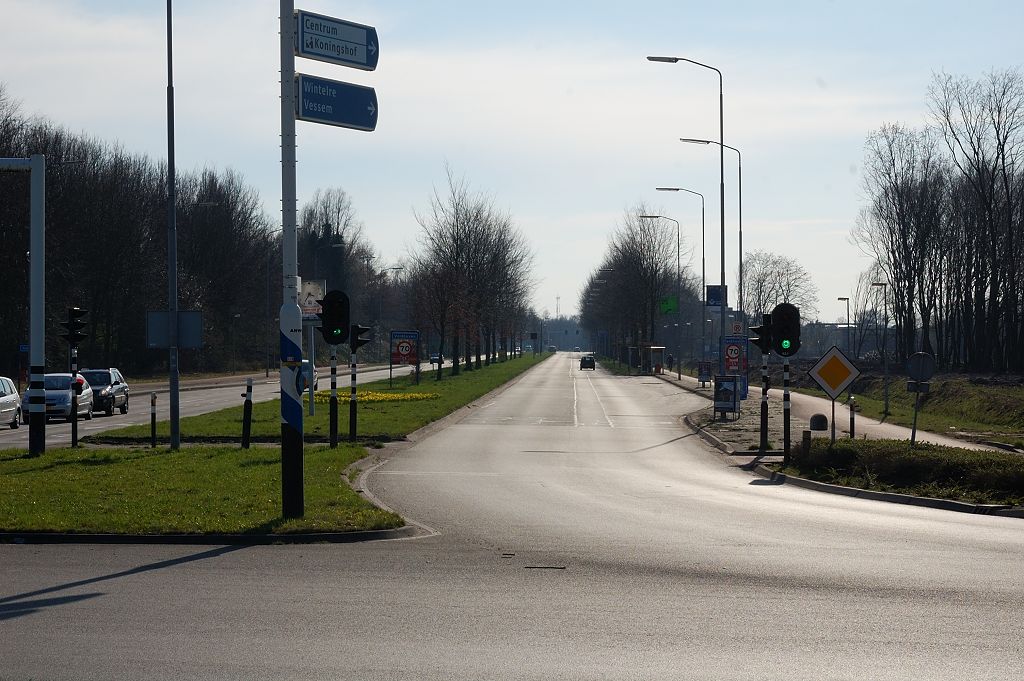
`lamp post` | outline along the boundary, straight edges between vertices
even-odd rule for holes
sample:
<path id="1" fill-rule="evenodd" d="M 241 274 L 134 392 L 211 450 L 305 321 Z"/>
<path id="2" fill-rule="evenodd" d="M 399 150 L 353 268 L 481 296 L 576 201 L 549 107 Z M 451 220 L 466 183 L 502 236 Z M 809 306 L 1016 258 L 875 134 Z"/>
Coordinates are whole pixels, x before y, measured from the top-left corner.
<path id="1" fill-rule="evenodd" d="M 728 145 L 721 144 L 713 140 L 709 140 L 689 138 L 680 138 L 680 142 L 705 145 L 712 144 L 718 145 L 732 150 L 736 152 L 738 157 L 738 304 L 741 315 L 745 324 L 745 318 L 743 282 L 743 273 L 742 204 L 742 155 L 739 149 Z"/>
<path id="2" fill-rule="evenodd" d="M 648 60 L 653 62 L 676 63 L 682 61 L 715 71 L 718 75 L 719 81 L 719 98 L 720 138 L 719 142 L 720 154 L 720 229 L 721 251 L 720 283 L 722 297 L 720 309 L 720 316 L 721 324 L 718 343 L 719 351 L 719 374 L 725 374 L 724 361 L 724 335 L 726 308 L 727 301 L 725 297 L 726 288 L 725 261 L 726 240 L 725 235 L 724 163 L 724 98 L 723 77 L 721 71 L 715 67 L 682 57 L 648 56 Z"/>
<path id="3" fill-rule="evenodd" d="M 837 300 L 846 302 L 846 315 L 847 319 L 846 324 L 846 350 L 849 354 L 851 349 L 850 328 L 850 317 L 849 296 L 845 297 L 838 297 Z M 848 404 L 852 397 L 852 383 L 848 390 Z"/>
<path id="4" fill-rule="evenodd" d="M 887 355 L 887 334 L 888 324 L 887 295 L 887 282 L 872 282 L 871 287 L 882 287 L 884 314 L 883 341 L 882 355 L 884 388 L 884 403 L 883 416 L 889 416 L 889 385 Z"/>
<path id="5" fill-rule="evenodd" d="M 700 315 L 702 320 L 701 337 L 701 351 L 700 355 L 701 361 L 705 360 L 706 345 L 705 330 L 706 325 L 703 321 L 705 313 L 706 301 L 705 246 L 705 202 L 704 195 L 699 192 L 684 188 L 678 187 L 657 187 L 656 191 L 668 191 L 675 192 L 682 191 L 699 196 L 701 200 L 701 212 L 702 216 L 701 227 L 701 293 L 700 297 L 701 305 Z"/>
<path id="6" fill-rule="evenodd" d="M 846 301 L 846 335 L 845 333 L 846 349 L 849 353 L 851 348 L 850 329 L 850 316 L 849 297 L 838 297 L 837 301 Z"/>
<path id="7" fill-rule="evenodd" d="M 675 223 L 677 235 L 676 252 L 677 257 L 676 268 L 676 314 L 677 318 L 676 331 L 676 345 L 677 379 L 681 379 L 681 336 L 680 325 L 682 320 L 681 311 L 680 241 L 680 225 L 679 221 L 667 216 L 657 215 L 640 215 L 640 219 L 664 219 Z"/>

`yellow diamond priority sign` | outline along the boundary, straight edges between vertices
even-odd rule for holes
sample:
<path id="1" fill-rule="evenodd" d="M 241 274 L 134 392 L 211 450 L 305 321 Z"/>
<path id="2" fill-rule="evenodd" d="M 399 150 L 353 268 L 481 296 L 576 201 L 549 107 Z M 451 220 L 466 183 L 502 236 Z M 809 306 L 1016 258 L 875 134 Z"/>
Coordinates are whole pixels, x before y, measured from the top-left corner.
<path id="1" fill-rule="evenodd" d="M 860 372 L 842 352 L 834 345 L 830 350 L 823 355 L 810 371 L 810 375 L 827 394 L 834 400 L 859 376 Z"/>

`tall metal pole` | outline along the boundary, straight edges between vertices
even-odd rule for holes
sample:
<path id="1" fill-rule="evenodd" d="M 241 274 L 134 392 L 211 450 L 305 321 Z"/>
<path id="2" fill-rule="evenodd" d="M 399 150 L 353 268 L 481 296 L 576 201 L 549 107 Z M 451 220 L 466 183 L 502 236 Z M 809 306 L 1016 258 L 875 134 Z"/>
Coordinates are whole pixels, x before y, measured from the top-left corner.
<path id="1" fill-rule="evenodd" d="M 167 123 L 168 157 L 167 177 L 168 183 L 168 297 L 169 368 L 170 448 L 175 450 L 180 448 L 180 427 L 178 347 L 179 341 L 178 316 L 176 232 L 176 192 L 174 126 L 174 106 L 172 40 L 172 0 L 167 0 L 166 7 L 167 57 Z"/>
<path id="2" fill-rule="evenodd" d="M 705 258 L 705 199 L 703 194 L 689 189 L 678 187 L 656 187 L 657 191 L 683 191 L 700 197 L 701 201 L 701 291 L 699 299 L 701 303 L 700 315 L 701 327 L 701 350 L 700 357 L 701 361 L 705 361 L 706 343 L 705 333 L 706 331 L 706 281 Z"/>
<path id="3" fill-rule="evenodd" d="M 30 221 L 31 225 L 30 244 L 30 350 L 29 373 L 29 452 L 35 457 L 45 452 L 45 428 L 46 424 L 44 379 L 45 373 L 45 177 L 46 163 L 45 156 L 37 154 L 30 157 Z"/>
<path id="4" fill-rule="evenodd" d="M 725 207 L 724 182 L 724 94 L 722 74 L 718 69 L 713 69 L 719 74 L 720 88 L 720 204 L 720 223 L 721 257 L 720 282 L 722 298 L 720 312 L 719 347 L 719 372 L 724 375 L 725 371 L 724 343 L 727 299 L 726 290 L 726 264 Z"/>
<path id="5" fill-rule="evenodd" d="M 294 0 L 280 0 L 281 119 L 282 179 L 282 264 L 283 300 L 280 310 L 280 352 L 282 455 L 282 509 L 284 517 L 301 517 L 304 513 L 303 484 L 303 413 L 297 378 L 301 372 L 302 350 L 302 336 L 301 310 L 298 305 L 296 162 L 295 127 Z"/>
<path id="6" fill-rule="evenodd" d="M 889 382 L 888 373 L 887 350 L 888 313 L 887 304 L 887 282 L 872 282 L 871 287 L 881 287 L 883 292 L 884 323 L 882 349 L 883 374 L 884 388 L 884 403 L 883 416 L 889 416 Z"/>

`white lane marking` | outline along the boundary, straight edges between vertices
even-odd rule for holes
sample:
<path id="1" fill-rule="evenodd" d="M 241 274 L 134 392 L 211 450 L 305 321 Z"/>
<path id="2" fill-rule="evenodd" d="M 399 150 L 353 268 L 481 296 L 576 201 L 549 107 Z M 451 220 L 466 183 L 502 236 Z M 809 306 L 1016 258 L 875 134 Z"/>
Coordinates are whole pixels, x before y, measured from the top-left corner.
<path id="1" fill-rule="evenodd" d="M 578 408 L 578 398 L 575 372 L 572 370 L 573 366 L 570 362 L 570 370 L 572 378 L 573 396 L 573 427 L 579 427 Z"/>
<path id="2" fill-rule="evenodd" d="M 600 397 L 595 388 L 592 379 L 591 381 L 592 374 L 588 376 L 588 382 L 596 398 L 604 416 L 610 428 L 615 428 L 614 424 L 609 417 L 609 416 Z"/>

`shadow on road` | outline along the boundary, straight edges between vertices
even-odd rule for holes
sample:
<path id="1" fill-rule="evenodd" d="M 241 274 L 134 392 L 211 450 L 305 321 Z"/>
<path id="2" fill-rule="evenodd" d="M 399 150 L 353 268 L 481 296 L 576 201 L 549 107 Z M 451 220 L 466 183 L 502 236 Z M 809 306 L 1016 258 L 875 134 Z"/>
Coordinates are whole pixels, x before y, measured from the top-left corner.
<path id="1" fill-rule="evenodd" d="M 94 592 L 47 599 L 25 600 L 35 597 L 137 574 L 171 567 L 191 562 L 213 558 L 248 547 L 244 546 L 224 546 L 189 555 L 148 564 L 113 573 L 0 598 L 0 620 L 9 619 L 23 615 L 31 614 L 45 608 L 61 605 L 99 596 L 103 592 Z"/>

